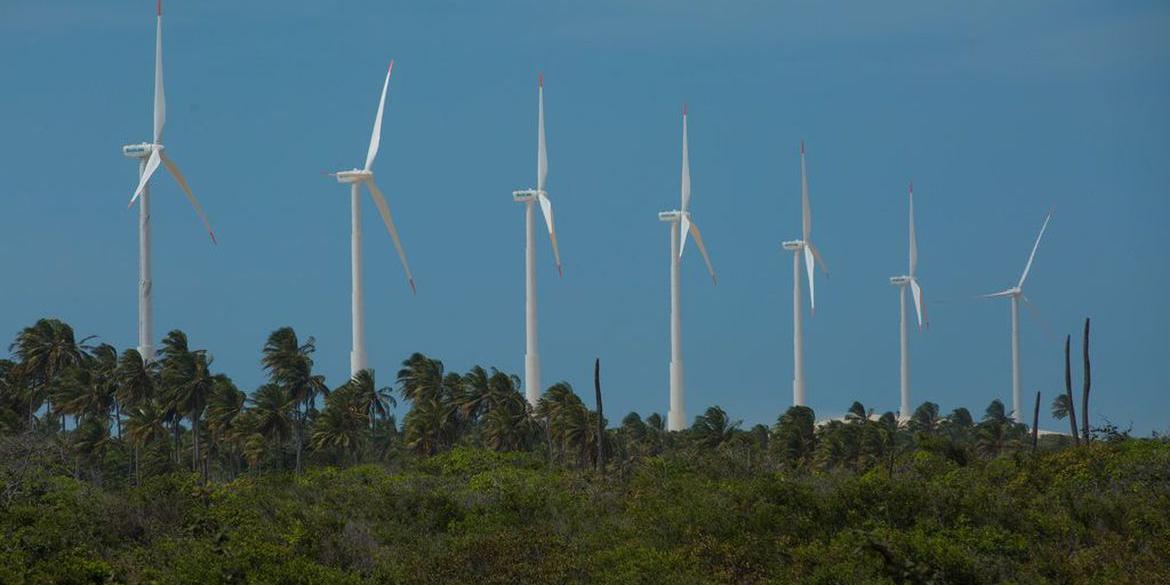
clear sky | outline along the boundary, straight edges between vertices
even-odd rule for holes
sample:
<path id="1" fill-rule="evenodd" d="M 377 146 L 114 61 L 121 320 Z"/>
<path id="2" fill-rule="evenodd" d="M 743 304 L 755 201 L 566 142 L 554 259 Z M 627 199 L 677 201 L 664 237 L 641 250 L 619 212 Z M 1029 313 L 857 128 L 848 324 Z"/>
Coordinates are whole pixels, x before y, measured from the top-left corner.
<path id="1" fill-rule="evenodd" d="M 510 193 L 535 182 L 537 72 L 545 72 L 551 191 L 565 271 L 558 280 L 546 239 L 540 239 L 538 285 L 544 382 L 567 381 L 590 392 L 593 357 L 600 356 L 610 423 L 631 410 L 666 413 L 668 396 L 668 232 L 655 213 L 679 205 L 680 105 L 689 101 L 693 210 L 721 279 L 715 288 L 691 245 L 682 263 L 683 333 L 689 417 L 716 403 L 747 424 L 770 423 L 791 403 L 791 260 L 778 243 L 799 236 L 799 140 L 807 139 L 815 240 L 833 273 L 817 280 L 817 315 L 804 319 L 808 400 L 821 417 L 842 413 L 854 399 L 880 411 L 898 408 L 898 295 L 887 279 L 906 270 L 906 183 L 915 181 L 920 264 L 932 327 L 911 337 L 913 400 L 981 410 L 994 397 L 1010 405 L 1009 302 L 972 298 L 1014 284 L 1047 209 L 1056 209 L 1025 290 L 1040 312 L 1022 314 L 1024 403 L 1029 411 L 1035 390 L 1044 392 L 1042 428 L 1067 428 L 1048 416 L 1048 402 L 1063 389 L 1062 338 L 1093 317 L 1094 415 L 1144 434 L 1169 429 L 1170 385 L 1163 360 L 1170 356 L 1170 231 L 1170 6 L 1163 2 L 743 2 L 720 3 L 674 0 L 349 2 L 168 2 L 164 33 L 168 118 L 165 142 L 209 214 L 221 243 L 214 247 L 170 177 L 153 183 L 156 335 L 180 327 L 246 390 L 261 383 L 260 350 L 269 331 L 287 324 L 318 340 L 317 368 L 336 386 L 349 374 L 349 208 L 347 190 L 322 173 L 362 166 L 386 63 L 396 59 L 376 176 L 391 204 L 419 286 L 412 298 L 388 236 L 367 197 L 364 212 L 367 332 L 370 362 L 386 385 L 408 353 L 421 350 L 459 371 L 480 363 L 520 374 L 523 369 L 523 212 Z M 0 331 L 5 343 L 40 316 L 56 316 L 123 349 L 136 344 L 136 212 L 126 208 L 138 171 L 119 146 L 150 139 L 155 2 L 3 0 L 0 25 Z"/>

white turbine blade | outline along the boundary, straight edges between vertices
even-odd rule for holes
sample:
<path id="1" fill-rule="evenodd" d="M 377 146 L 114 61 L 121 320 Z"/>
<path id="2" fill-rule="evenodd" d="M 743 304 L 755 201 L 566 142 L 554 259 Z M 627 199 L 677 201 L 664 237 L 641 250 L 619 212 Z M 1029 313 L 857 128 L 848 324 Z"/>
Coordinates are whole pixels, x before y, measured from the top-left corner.
<path id="1" fill-rule="evenodd" d="M 539 90 L 538 88 L 538 167 L 537 190 L 543 192 L 545 189 L 548 170 L 547 149 L 546 144 L 544 118 L 543 89 L 543 76 L 541 73 L 538 77 Z M 550 212 L 546 212 L 546 219 L 550 216 Z"/>
<path id="2" fill-rule="evenodd" d="M 914 215 L 913 182 L 911 182 L 909 188 L 909 274 L 912 278 L 916 273 L 916 268 L 918 257 L 918 253 L 916 239 L 916 233 Z M 921 324 L 921 316 L 920 318 L 920 326 Z"/>
<path id="3" fill-rule="evenodd" d="M 987 294 L 979 295 L 982 298 L 994 298 L 1007 297 L 1012 295 L 1016 293 L 1016 289 L 1006 289 L 1002 291 Z"/>
<path id="4" fill-rule="evenodd" d="M 807 242 L 811 240 L 811 214 L 805 158 L 805 146 L 803 140 L 801 142 L 801 185 L 802 207 L 802 239 Z"/>
<path id="5" fill-rule="evenodd" d="M 1033 262 L 1039 244 L 1043 236 L 1052 214 L 1050 210 L 1045 219 L 1041 229 L 1035 242 L 1024 270 L 1018 283 L 1017 288 L 1022 288 Z"/>
<path id="6" fill-rule="evenodd" d="M 917 315 L 919 328 L 924 327 L 924 316 L 923 293 L 920 286 L 915 278 L 912 277 L 909 281 Z"/>
<path id="7" fill-rule="evenodd" d="M 394 245 L 399 256 L 409 283 L 413 293 L 416 292 L 414 280 L 408 264 L 406 255 L 393 221 L 386 199 L 376 185 L 372 180 L 367 179 L 364 182 L 367 186 L 391 237 Z"/>
<path id="8" fill-rule="evenodd" d="M 551 202 L 544 191 L 538 191 L 538 200 L 545 220 L 554 254 L 554 259 L 558 270 L 558 274 L 563 275 L 556 235 L 554 227 L 553 214 Z"/>
<path id="9" fill-rule="evenodd" d="M 687 235 L 690 230 L 691 223 L 688 214 L 683 213 L 680 222 L 680 238 L 679 257 L 681 260 L 687 239 Z"/>
<path id="10" fill-rule="evenodd" d="M 197 199 L 196 199 L 185 178 L 175 163 L 164 153 L 161 158 L 163 163 L 182 189 L 185 195 L 193 207 L 198 216 L 204 225 L 213 243 L 217 244 L 216 237 L 211 227 L 210 223 Z"/>
<path id="11" fill-rule="evenodd" d="M 693 238 L 705 262 L 714 284 L 717 284 L 717 278 L 714 268 L 704 244 L 699 229 L 695 223 L 687 221 L 685 225 L 687 226 L 685 233 L 689 231 Z"/>
<path id="12" fill-rule="evenodd" d="M 685 214 L 689 207 L 689 203 L 691 196 L 691 182 L 689 164 L 688 137 L 687 126 L 687 106 L 684 104 L 683 113 L 682 169 L 681 174 L 681 209 L 684 214 L 684 222 L 685 220 Z M 684 227 L 683 232 L 684 239 L 687 230 Z"/>
<path id="13" fill-rule="evenodd" d="M 364 169 L 369 172 L 375 159 L 379 148 L 381 131 L 385 102 L 389 83 L 392 72 L 394 61 L 391 59 L 388 69 L 381 95 L 372 133 Z"/>
<path id="14" fill-rule="evenodd" d="M 805 246 L 811 249 L 816 264 L 827 277 L 829 276 L 829 271 L 825 262 L 820 254 L 818 249 L 810 242 L 806 242 Z"/>
<path id="15" fill-rule="evenodd" d="M 811 246 L 806 244 L 803 247 L 804 256 L 807 274 L 806 274 L 809 290 L 810 306 L 815 312 L 815 302 L 814 269 L 815 261 Z"/>
<path id="16" fill-rule="evenodd" d="M 143 171 L 138 185 L 128 205 L 128 207 L 133 205 L 142 193 L 154 173 L 157 169 L 161 161 L 160 150 L 154 149 Z"/>
<path id="17" fill-rule="evenodd" d="M 162 17 L 161 0 L 158 0 L 157 5 L 155 80 L 154 113 L 154 143 L 160 144 L 166 116 L 165 107 L 165 97 L 163 79 L 162 48 Z"/>

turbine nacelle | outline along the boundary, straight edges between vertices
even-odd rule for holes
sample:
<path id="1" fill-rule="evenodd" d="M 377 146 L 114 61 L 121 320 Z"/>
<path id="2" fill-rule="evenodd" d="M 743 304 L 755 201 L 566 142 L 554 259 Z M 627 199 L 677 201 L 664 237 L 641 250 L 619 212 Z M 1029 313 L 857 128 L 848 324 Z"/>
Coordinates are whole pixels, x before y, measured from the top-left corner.
<path id="1" fill-rule="evenodd" d="M 374 175 L 372 171 L 357 169 L 343 171 L 332 173 L 340 184 L 353 184 L 365 181 L 372 181 Z"/>
<path id="2" fill-rule="evenodd" d="M 797 251 L 803 249 L 806 243 L 802 240 L 794 240 L 782 242 L 783 249 L 791 251 Z"/>
<path id="3" fill-rule="evenodd" d="M 530 203 L 538 200 L 540 195 L 543 194 L 547 197 L 547 193 L 536 189 L 527 189 L 523 190 L 517 190 L 512 193 L 514 201 L 520 203 Z"/>
<path id="4" fill-rule="evenodd" d="M 671 223 L 681 221 L 684 214 L 689 217 L 689 213 L 684 212 L 677 210 L 671 210 L 667 211 L 662 211 L 657 214 L 660 221 Z"/>
<path id="5" fill-rule="evenodd" d="M 124 145 L 121 150 L 126 158 L 137 159 L 148 159 L 152 153 L 156 151 L 161 151 L 165 149 L 164 145 L 149 143 L 138 143 L 140 144 Z"/>
<path id="6" fill-rule="evenodd" d="M 893 276 L 889 278 L 891 285 L 898 286 L 907 286 L 913 279 L 913 277 L 906 275 L 902 275 L 900 276 Z"/>

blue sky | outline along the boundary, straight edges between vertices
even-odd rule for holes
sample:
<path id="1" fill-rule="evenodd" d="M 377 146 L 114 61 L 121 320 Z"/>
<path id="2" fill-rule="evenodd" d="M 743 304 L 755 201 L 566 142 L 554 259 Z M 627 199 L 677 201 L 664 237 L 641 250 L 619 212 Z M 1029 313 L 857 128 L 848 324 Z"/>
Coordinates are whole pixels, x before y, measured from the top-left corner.
<path id="1" fill-rule="evenodd" d="M 606 410 L 613 422 L 629 411 L 667 411 L 669 233 L 654 214 L 678 206 L 681 105 L 689 101 L 694 213 L 721 279 L 714 288 L 690 245 L 683 263 L 683 336 L 689 416 L 717 403 L 748 424 L 772 422 L 791 402 L 791 262 L 778 243 L 799 236 L 799 140 L 807 139 L 815 240 L 834 274 L 818 281 L 818 313 L 805 321 L 808 399 L 821 416 L 841 413 L 855 399 L 882 412 L 898 405 L 897 291 L 887 281 L 906 265 L 906 182 L 915 180 L 921 276 L 933 325 L 911 336 L 913 399 L 980 410 L 995 397 L 1010 403 L 1009 303 L 972 298 L 1015 283 L 1046 210 L 1056 210 L 1025 290 L 1041 315 L 1023 314 L 1024 403 L 1044 392 L 1042 428 L 1065 428 L 1047 416 L 1050 397 L 1063 390 L 1062 337 L 1093 317 L 1094 415 L 1144 434 L 1169 429 L 1170 387 L 1160 361 L 1170 352 L 1170 261 L 1170 7 L 1160 2 L 824 2 L 562 1 L 282 2 L 171 2 L 164 8 L 168 150 L 187 175 L 220 236 L 214 248 L 169 176 L 154 188 L 156 335 L 180 327 L 245 389 L 261 383 L 260 349 L 268 332 L 285 324 L 318 341 L 317 367 L 336 386 L 347 376 L 349 344 L 349 211 L 347 191 L 322 173 L 362 165 L 386 62 L 396 60 L 376 173 L 394 212 L 420 291 L 412 298 L 390 241 L 367 199 L 364 218 L 367 331 L 371 365 L 388 385 L 400 361 L 415 350 L 440 358 L 454 371 L 481 363 L 519 374 L 523 368 L 523 213 L 509 193 L 535 181 L 536 72 L 545 72 L 550 176 L 565 275 L 557 280 L 547 240 L 538 248 L 541 346 L 545 384 L 563 380 L 589 391 L 593 357 L 602 357 Z M 6 340 L 39 317 L 53 315 L 122 348 L 135 345 L 137 213 L 126 208 L 137 170 L 118 148 L 149 139 L 155 3 L 7 0 L 0 7 L 0 250 L 6 269 L 0 289 L 0 333 Z"/>

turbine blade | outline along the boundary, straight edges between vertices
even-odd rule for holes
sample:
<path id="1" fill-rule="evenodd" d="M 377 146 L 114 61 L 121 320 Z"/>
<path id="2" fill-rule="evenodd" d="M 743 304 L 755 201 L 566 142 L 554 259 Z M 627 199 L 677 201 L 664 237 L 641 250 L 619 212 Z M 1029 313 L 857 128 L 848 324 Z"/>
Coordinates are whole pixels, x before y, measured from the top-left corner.
<path id="1" fill-rule="evenodd" d="M 367 186 L 391 237 L 394 245 L 399 256 L 413 294 L 416 292 L 414 280 L 410 269 L 404 249 L 401 243 L 396 229 L 386 200 L 384 196 L 372 180 L 367 179 L 364 182 Z"/>
<path id="2" fill-rule="evenodd" d="M 814 264 L 815 266 L 814 254 L 810 246 L 806 244 L 803 248 L 809 292 L 810 304 L 811 309 L 815 312 L 815 307 Z"/>
<path id="3" fill-rule="evenodd" d="M 801 144 L 801 158 L 800 162 L 801 166 L 801 185 L 802 207 L 802 239 L 807 242 L 811 240 L 811 214 L 805 158 L 805 145 L 802 139 Z"/>
<path id="4" fill-rule="evenodd" d="M 924 326 L 925 322 L 924 315 L 923 292 L 920 286 L 915 278 L 911 277 L 910 281 L 909 281 L 917 315 L 918 323 L 920 329 Z"/>
<path id="5" fill-rule="evenodd" d="M 158 0 L 157 6 L 155 76 L 154 117 L 154 143 L 157 144 L 161 142 L 166 115 L 165 109 L 165 96 L 163 80 L 162 41 L 162 2 Z"/>
<path id="6" fill-rule="evenodd" d="M 979 295 L 982 298 L 994 298 L 1007 297 L 1016 293 L 1016 289 L 1006 289 L 1002 291 L 987 294 Z"/>
<path id="7" fill-rule="evenodd" d="M 154 173 L 157 169 L 161 161 L 160 150 L 154 149 L 151 154 L 140 178 L 140 181 L 128 205 L 128 207 L 133 205 L 142 193 Z"/>
<path id="8" fill-rule="evenodd" d="M 543 192 L 545 189 L 548 171 L 547 149 L 546 144 L 544 117 L 543 90 L 543 76 L 541 73 L 538 78 L 539 87 L 538 92 L 538 167 L 537 190 Z"/>
<path id="9" fill-rule="evenodd" d="M 1020 295 L 1024 305 L 1040 324 L 1046 335 L 1052 340 L 1059 339 L 1048 321 L 1040 311 L 1038 307 L 1032 303 L 1026 296 Z"/>
<path id="10" fill-rule="evenodd" d="M 911 182 L 909 188 L 909 274 L 912 278 L 916 273 L 916 269 L 918 257 L 918 253 L 916 239 L 916 233 L 914 215 L 913 183 Z"/>
<path id="11" fill-rule="evenodd" d="M 200 204 L 194 195 L 182 173 L 172 159 L 164 153 L 161 160 L 168 170 L 178 183 L 200 219 L 214 244 L 218 244 L 216 238 L 209 221 L 204 212 Z"/>
<path id="12" fill-rule="evenodd" d="M 679 258 L 682 258 L 683 253 L 687 239 L 687 235 L 690 230 L 691 223 L 688 214 L 684 213 L 681 217 L 680 224 L 680 237 Z"/>
<path id="13" fill-rule="evenodd" d="M 387 71 L 373 128 L 364 169 L 369 172 L 375 159 L 380 145 L 380 137 L 385 103 L 387 94 L 388 86 L 392 72 L 394 61 L 391 60 Z"/>
<path id="14" fill-rule="evenodd" d="M 805 246 L 811 249 L 813 255 L 817 265 L 826 276 L 827 278 L 829 275 L 829 271 L 825 262 L 819 252 L 819 249 L 814 246 L 811 242 L 806 242 Z"/>
<path id="15" fill-rule="evenodd" d="M 538 191 L 538 200 L 545 220 L 554 254 L 554 258 L 557 268 L 559 274 L 563 275 L 556 235 L 554 227 L 553 214 L 551 201 L 547 196 L 544 191 Z"/>
<path id="16" fill-rule="evenodd" d="M 695 223 L 686 221 L 687 229 L 692 236 L 705 262 L 714 284 L 717 285 L 717 278 L 715 270 L 707 252 L 698 227 Z"/>
<path id="17" fill-rule="evenodd" d="M 685 214 L 689 207 L 689 203 L 691 196 L 691 183 L 689 163 L 688 137 L 687 124 L 687 106 L 684 104 L 682 125 L 683 127 L 682 152 L 681 189 L 681 211 Z M 685 228 L 683 231 L 685 239 Z"/>
<path id="18" fill-rule="evenodd" d="M 1045 218 L 1028 260 L 1017 287 L 1021 289 L 1027 277 L 1033 262 L 1039 244 L 1043 236 L 1050 219 L 1052 215 L 1052 211 L 1049 211 Z"/>

